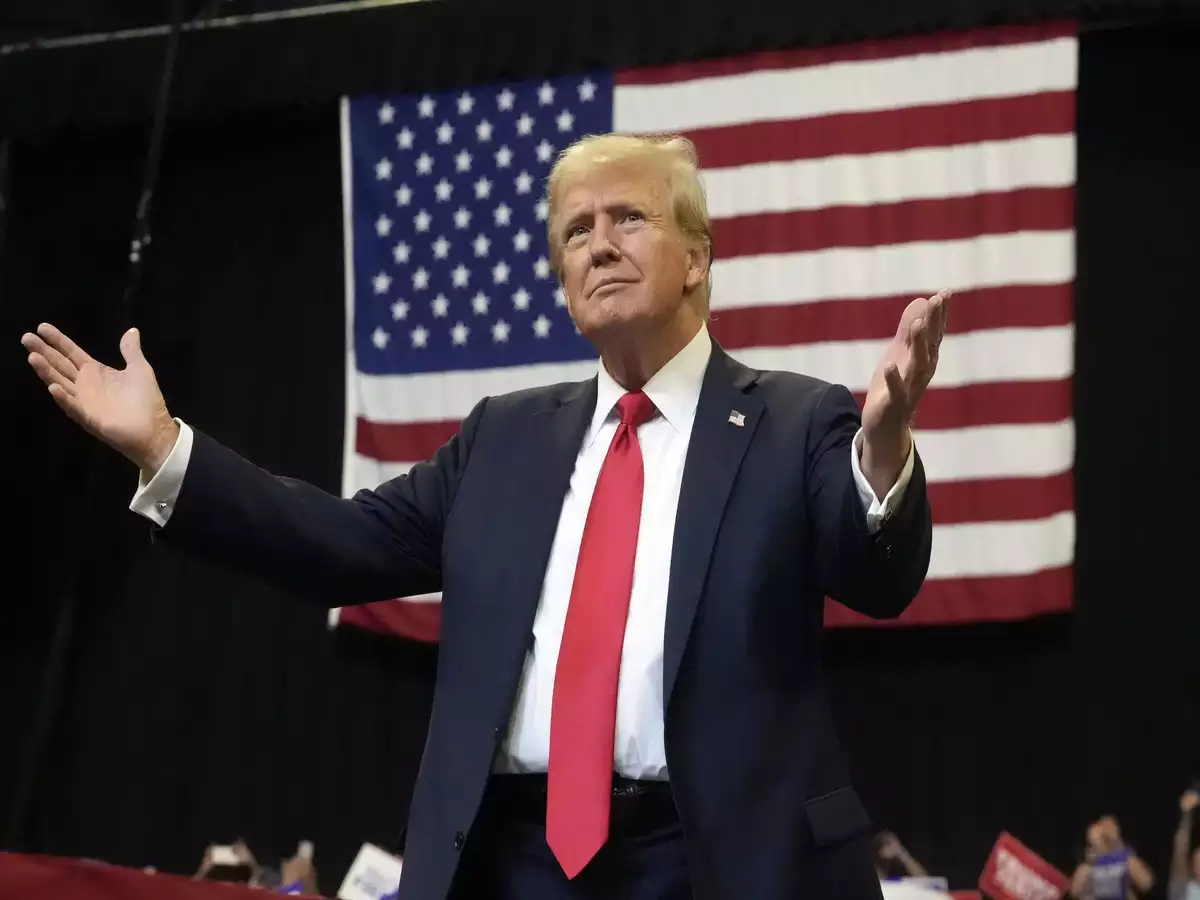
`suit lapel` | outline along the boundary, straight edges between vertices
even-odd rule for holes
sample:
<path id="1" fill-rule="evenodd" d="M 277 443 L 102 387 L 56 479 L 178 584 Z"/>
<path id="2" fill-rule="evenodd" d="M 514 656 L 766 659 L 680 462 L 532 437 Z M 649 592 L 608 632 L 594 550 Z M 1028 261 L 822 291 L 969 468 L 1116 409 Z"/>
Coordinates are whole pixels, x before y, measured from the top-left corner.
<path id="1" fill-rule="evenodd" d="M 585 432 L 595 408 L 597 388 L 595 378 L 572 387 L 566 395 L 535 414 L 528 422 L 509 471 L 511 503 L 521 511 L 513 520 L 519 524 L 518 533 L 505 536 L 501 543 L 510 557 L 506 569 L 515 609 L 511 619 L 527 637 L 531 632 L 550 554 L 562 508 Z"/>
<path id="2" fill-rule="evenodd" d="M 685 463 L 674 534 L 666 616 L 663 667 L 664 711 L 669 702 L 709 567 L 713 547 L 732 486 L 763 412 L 762 402 L 746 391 L 756 379 L 756 373 L 729 358 L 714 340 L 713 352 L 704 378 Z"/>

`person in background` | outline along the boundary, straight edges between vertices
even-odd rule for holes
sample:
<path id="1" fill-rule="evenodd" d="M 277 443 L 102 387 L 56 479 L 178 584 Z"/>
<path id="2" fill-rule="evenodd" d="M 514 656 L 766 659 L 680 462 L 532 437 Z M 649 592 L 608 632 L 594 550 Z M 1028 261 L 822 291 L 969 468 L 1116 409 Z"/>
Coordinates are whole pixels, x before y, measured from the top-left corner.
<path id="1" fill-rule="evenodd" d="M 1194 811 L 1200 803 L 1200 792 L 1193 788 L 1184 792 L 1180 799 L 1181 818 L 1174 837 L 1172 857 L 1167 893 L 1168 900 L 1200 900 L 1200 848 L 1191 851 L 1192 822 Z"/>
<path id="2" fill-rule="evenodd" d="M 1086 839 L 1085 861 L 1077 867 L 1072 878 L 1071 895 L 1078 900 L 1135 900 L 1153 887 L 1154 877 L 1151 869 L 1122 839 L 1119 824 L 1114 816 L 1105 816 L 1089 826 Z"/>
<path id="3" fill-rule="evenodd" d="M 906 877 L 918 878 L 928 876 L 927 871 L 911 854 L 894 833 L 885 831 L 876 836 L 875 849 L 875 864 L 880 882 Z"/>

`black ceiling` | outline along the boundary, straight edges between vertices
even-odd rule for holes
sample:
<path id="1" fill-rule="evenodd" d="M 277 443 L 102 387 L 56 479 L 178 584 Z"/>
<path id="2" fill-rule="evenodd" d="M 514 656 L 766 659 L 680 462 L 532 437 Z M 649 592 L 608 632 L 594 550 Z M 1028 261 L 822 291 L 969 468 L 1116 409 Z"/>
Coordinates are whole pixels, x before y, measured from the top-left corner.
<path id="1" fill-rule="evenodd" d="M 0 43 L 6 43 L 98 33 L 165 24 L 171 20 L 173 0 L 3 0 L 0 4 Z M 282 10 L 339 1 L 335 0 L 182 0 L 185 20 L 218 15 L 241 15 Z"/>

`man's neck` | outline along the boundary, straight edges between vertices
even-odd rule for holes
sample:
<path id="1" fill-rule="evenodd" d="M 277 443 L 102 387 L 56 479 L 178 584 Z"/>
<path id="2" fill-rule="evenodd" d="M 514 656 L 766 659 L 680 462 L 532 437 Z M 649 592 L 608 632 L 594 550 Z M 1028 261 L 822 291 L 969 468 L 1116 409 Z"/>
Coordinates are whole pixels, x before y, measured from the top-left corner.
<path id="1" fill-rule="evenodd" d="M 689 344 L 703 326 L 703 321 L 694 315 L 677 317 L 666 328 L 614 335 L 599 352 L 605 368 L 615 381 L 628 391 L 639 391 L 665 365 Z"/>

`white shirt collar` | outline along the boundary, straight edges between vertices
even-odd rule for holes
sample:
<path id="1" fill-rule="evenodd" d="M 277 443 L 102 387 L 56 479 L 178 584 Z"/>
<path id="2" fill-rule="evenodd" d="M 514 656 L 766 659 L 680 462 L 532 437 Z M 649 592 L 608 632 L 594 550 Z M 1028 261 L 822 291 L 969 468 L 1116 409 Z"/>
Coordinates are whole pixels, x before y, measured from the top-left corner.
<path id="1" fill-rule="evenodd" d="M 643 390 L 666 421 L 681 435 L 690 434 L 706 370 L 712 351 L 712 343 L 706 328 L 703 324 L 691 341 L 650 378 Z M 613 379 L 601 361 L 598 367 L 597 402 L 592 421 L 583 443 L 585 448 L 592 444 L 604 422 L 613 413 L 617 402 L 627 391 Z"/>

